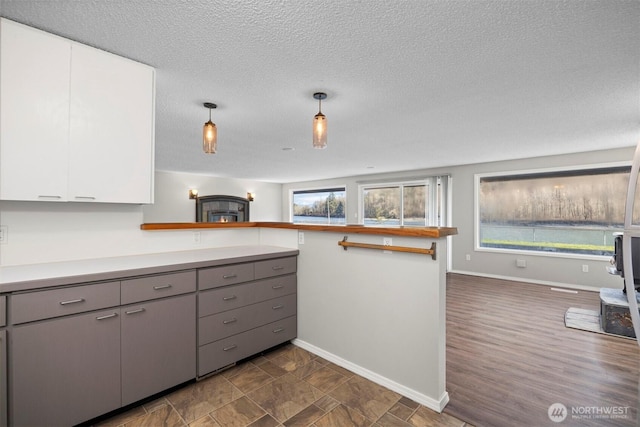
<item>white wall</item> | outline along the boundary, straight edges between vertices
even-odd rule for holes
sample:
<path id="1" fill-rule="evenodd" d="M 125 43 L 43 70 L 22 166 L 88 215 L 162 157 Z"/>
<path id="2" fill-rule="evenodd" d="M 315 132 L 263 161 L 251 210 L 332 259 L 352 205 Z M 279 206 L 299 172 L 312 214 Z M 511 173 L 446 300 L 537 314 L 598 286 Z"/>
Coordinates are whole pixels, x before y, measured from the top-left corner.
<path id="1" fill-rule="evenodd" d="M 160 222 L 195 222 L 195 200 L 188 198 L 189 189 L 197 189 L 200 196 L 211 195 L 227 195 L 245 198 L 248 192 L 255 193 L 255 199 L 250 205 L 250 221 L 279 221 L 282 215 L 281 208 L 281 195 L 282 185 L 255 181 L 213 177 L 204 175 L 173 172 L 157 171 L 155 175 L 155 199 L 153 205 L 147 205 L 143 206 L 144 219 L 145 223 Z"/>
<path id="2" fill-rule="evenodd" d="M 251 205 L 250 219 L 262 221 L 279 220 L 281 213 L 281 185 L 241 180 L 223 179 L 198 175 L 157 172 L 155 187 L 156 204 L 147 206 L 115 204 L 35 202 L 0 201 L 0 225 L 8 227 L 8 243 L 0 246 L 0 266 L 19 265 L 184 250 L 213 247 L 260 243 L 260 229 L 160 231 L 142 231 L 139 226 L 144 222 L 193 222 L 195 214 L 195 201 L 188 199 L 188 189 L 194 186 L 203 190 L 202 194 L 222 194 L 245 196 L 247 191 L 256 192 L 256 199 Z"/>
<path id="3" fill-rule="evenodd" d="M 445 389 L 445 303 L 446 239 L 437 240 L 437 261 L 426 255 L 353 248 L 346 251 L 336 243 L 344 237 L 338 228 L 335 232 L 304 232 L 305 243 L 299 245 L 298 272 L 298 336 L 296 344 L 440 412 L 449 399 Z M 418 239 L 393 236 L 393 245 L 428 248 L 434 239 Z M 349 241 L 382 244 L 382 236 L 356 234 L 347 236 Z"/>
<path id="4" fill-rule="evenodd" d="M 622 288 L 622 279 L 608 274 L 606 268 L 609 264 L 609 260 L 606 256 L 596 260 L 588 259 L 577 259 L 545 255 L 520 255 L 475 251 L 474 243 L 474 175 L 478 173 L 515 171 L 531 169 L 571 166 L 586 166 L 612 162 L 632 161 L 635 146 L 629 148 L 518 160 L 459 166 L 384 174 L 377 174 L 320 181 L 292 183 L 283 185 L 282 209 L 284 221 L 289 221 L 290 193 L 293 189 L 315 188 L 327 186 L 347 185 L 347 217 L 349 223 L 358 223 L 358 185 L 362 183 L 407 180 L 428 176 L 447 174 L 452 175 L 453 201 L 453 217 L 452 226 L 457 227 L 459 234 L 451 238 L 452 254 L 452 271 L 485 276 L 497 277 L 576 288 L 597 290 L 603 287 Z M 526 260 L 527 268 L 516 268 L 516 258 Z M 582 265 L 587 265 L 589 273 L 582 273 Z M 466 253 L 471 256 L 470 262 L 465 259 Z"/>

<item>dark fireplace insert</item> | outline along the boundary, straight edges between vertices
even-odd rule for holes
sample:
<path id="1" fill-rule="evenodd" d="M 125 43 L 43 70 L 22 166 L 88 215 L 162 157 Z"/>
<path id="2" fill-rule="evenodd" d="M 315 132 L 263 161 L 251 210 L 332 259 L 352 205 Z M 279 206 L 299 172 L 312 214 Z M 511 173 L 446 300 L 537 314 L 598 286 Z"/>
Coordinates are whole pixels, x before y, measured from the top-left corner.
<path id="1" fill-rule="evenodd" d="M 208 196 L 197 197 L 196 204 L 196 222 L 213 222 L 217 223 L 240 222 L 245 222 L 249 221 L 249 200 L 245 198 L 225 195 L 212 195 Z"/>

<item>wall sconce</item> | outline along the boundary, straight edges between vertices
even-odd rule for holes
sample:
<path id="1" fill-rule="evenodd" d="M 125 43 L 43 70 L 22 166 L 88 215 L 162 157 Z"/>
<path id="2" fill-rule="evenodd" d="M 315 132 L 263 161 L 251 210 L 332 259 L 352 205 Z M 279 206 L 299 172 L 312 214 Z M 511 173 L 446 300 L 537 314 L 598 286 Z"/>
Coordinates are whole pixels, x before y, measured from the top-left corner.
<path id="1" fill-rule="evenodd" d="M 198 190 L 196 189 L 189 189 L 189 199 L 197 199 L 198 195 Z"/>
<path id="2" fill-rule="evenodd" d="M 211 121 L 211 109 L 217 108 L 217 105 L 213 103 L 205 102 L 204 107 L 209 109 L 209 121 L 204 124 L 203 131 L 203 149 L 205 153 L 210 154 L 215 154 L 217 147 L 217 128 L 215 124 Z"/>
<path id="3" fill-rule="evenodd" d="M 247 200 L 251 202 L 254 201 L 255 195 L 255 193 L 249 192 L 247 194 Z"/>
<path id="4" fill-rule="evenodd" d="M 318 92 L 313 94 L 314 99 L 317 99 L 319 103 L 319 109 L 318 113 L 314 116 L 313 121 L 313 147 L 317 149 L 322 149 L 326 148 L 327 144 L 327 120 L 325 115 L 321 111 L 321 101 L 327 98 L 327 94 L 322 92 Z"/>

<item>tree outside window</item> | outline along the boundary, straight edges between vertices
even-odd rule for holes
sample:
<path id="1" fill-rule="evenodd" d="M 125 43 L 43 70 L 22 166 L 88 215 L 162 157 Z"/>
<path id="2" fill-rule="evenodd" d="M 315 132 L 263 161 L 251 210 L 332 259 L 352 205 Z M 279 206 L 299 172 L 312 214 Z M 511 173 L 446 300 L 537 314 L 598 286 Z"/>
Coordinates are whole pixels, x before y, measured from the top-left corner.
<path id="1" fill-rule="evenodd" d="M 621 231 L 623 227 L 626 196 L 630 167 L 621 166 L 574 170 L 557 170 L 542 172 L 487 176 L 477 176 L 478 192 L 478 248 L 490 248 L 500 250 L 519 250 L 588 255 L 611 255 L 613 251 L 613 233 Z"/>

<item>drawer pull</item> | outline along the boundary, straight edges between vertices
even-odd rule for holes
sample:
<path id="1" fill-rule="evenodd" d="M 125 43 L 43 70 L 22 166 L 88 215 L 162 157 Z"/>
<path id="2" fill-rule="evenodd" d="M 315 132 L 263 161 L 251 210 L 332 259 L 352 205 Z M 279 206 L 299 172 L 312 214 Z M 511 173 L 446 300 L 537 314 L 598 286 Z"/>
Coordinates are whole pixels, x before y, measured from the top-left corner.
<path id="1" fill-rule="evenodd" d="M 116 313 L 112 313 L 112 314 L 96 317 L 96 320 L 103 320 L 116 317 L 119 315 Z"/>
<path id="2" fill-rule="evenodd" d="M 231 318 L 233 319 L 224 320 L 223 323 L 224 324 L 226 325 L 229 324 L 236 322 L 237 322 L 237 319 L 235 318 Z"/>
<path id="3" fill-rule="evenodd" d="M 281 327 L 276 329 L 275 329 L 271 332 L 276 333 L 277 333 L 281 332 L 285 330 L 285 328 Z"/>
<path id="4" fill-rule="evenodd" d="M 282 266 L 274 266 L 273 265 L 272 270 L 281 270 L 285 268 Z"/>
<path id="5" fill-rule="evenodd" d="M 168 289 L 172 287 L 172 285 L 170 284 L 167 284 L 165 285 L 154 286 L 153 289 L 155 290 L 159 290 Z"/>
<path id="6" fill-rule="evenodd" d="M 230 274 L 228 275 L 223 275 L 223 279 L 227 279 L 236 278 L 237 276 L 237 274 Z"/>
<path id="7" fill-rule="evenodd" d="M 85 302 L 85 300 L 84 298 L 80 298 L 78 299 L 70 300 L 66 301 L 62 301 L 61 300 L 60 305 L 66 305 L 78 303 Z"/>
<path id="8" fill-rule="evenodd" d="M 281 309 L 285 306 L 282 304 L 278 304 L 280 305 L 272 306 L 272 309 L 275 310 Z"/>
<path id="9" fill-rule="evenodd" d="M 237 345 L 234 344 L 228 347 L 223 348 L 223 351 L 229 351 L 234 349 L 237 348 Z"/>
<path id="10" fill-rule="evenodd" d="M 223 301 L 227 301 L 236 299 L 238 297 L 235 295 L 231 295 L 233 296 L 223 297 Z"/>
<path id="11" fill-rule="evenodd" d="M 135 310 L 129 311 L 125 311 L 125 314 L 129 315 L 134 314 L 140 313 L 146 311 L 145 308 L 140 308 Z"/>
<path id="12" fill-rule="evenodd" d="M 281 285 L 276 285 L 272 286 L 272 289 L 276 290 L 279 289 L 281 289 L 285 286 Z"/>

